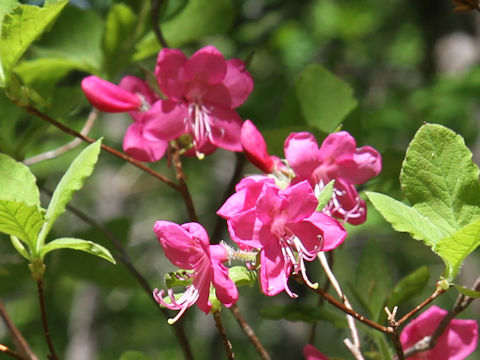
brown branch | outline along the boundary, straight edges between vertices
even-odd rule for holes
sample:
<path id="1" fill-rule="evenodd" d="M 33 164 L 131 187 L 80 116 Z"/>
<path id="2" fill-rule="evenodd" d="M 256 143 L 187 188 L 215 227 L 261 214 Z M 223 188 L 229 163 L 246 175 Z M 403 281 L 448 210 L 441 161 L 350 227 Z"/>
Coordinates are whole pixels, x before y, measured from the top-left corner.
<path id="1" fill-rule="evenodd" d="M 256 349 L 262 360 L 271 360 L 270 356 L 256 335 L 253 330 L 245 320 L 239 310 L 236 304 L 230 307 L 230 310 L 234 316 L 243 332 L 254 346 Z"/>
<path id="2" fill-rule="evenodd" d="M 99 229 L 111 242 L 115 247 L 118 253 L 117 258 L 135 278 L 147 295 L 160 310 L 163 316 L 168 320 L 172 315 L 164 308 L 158 306 L 158 304 L 152 296 L 153 290 L 152 288 L 146 279 L 133 264 L 127 252 L 118 238 L 105 226 L 72 205 L 67 204 L 67 210 L 68 210 L 80 219 L 91 226 Z M 187 360 L 193 360 L 193 356 L 189 342 L 186 336 L 182 319 L 181 319 L 173 325 L 174 333 L 182 348 L 184 355 Z M 52 196 L 52 192 L 43 188 L 41 190 L 51 196 Z"/>
<path id="3" fill-rule="evenodd" d="M 151 13 L 152 27 L 157 40 L 162 47 L 167 48 L 168 48 L 168 45 L 160 29 L 159 22 L 159 10 L 163 2 L 163 0 L 151 0 Z"/>
<path id="4" fill-rule="evenodd" d="M 10 356 L 17 359 L 24 360 L 30 360 L 29 358 L 13 350 L 2 344 L 0 344 L 0 352 Z"/>
<path id="5" fill-rule="evenodd" d="M 439 338 L 447 328 L 451 320 L 455 318 L 457 315 L 468 307 L 474 299 L 465 295 L 460 294 L 452 308 L 445 316 L 434 331 L 431 336 L 427 336 L 422 339 L 412 346 L 405 351 L 406 358 L 421 352 L 429 350 L 435 347 Z M 476 280 L 472 290 L 476 291 L 480 291 L 480 276 Z"/>
<path id="6" fill-rule="evenodd" d="M 177 180 L 179 184 L 179 191 L 183 199 L 186 206 L 190 221 L 195 222 L 199 222 L 199 220 L 195 210 L 192 198 L 189 190 L 185 180 L 185 175 L 183 169 L 182 163 L 180 157 L 180 150 L 176 144 L 172 148 L 172 160 L 173 166 L 175 170 Z"/>
<path id="7" fill-rule="evenodd" d="M 37 279 L 37 283 L 38 295 L 40 306 L 43 327 L 44 329 L 44 333 L 50 353 L 51 354 L 47 357 L 51 360 L 59 360 L 59 358 L 55 351 L 50 335 L 46 314 L 44 298 L 43 285 L 43 279 Z"/>
<path id="8" fill-rule="evenodd" d="M 28 344 L 20 332 L 10 318 L 2 301 L 0 299 L 0 314 L 7 328 L 14 345 L 20 355 L 25 356 L 31 360 L 38 360 L 38 358 L 33 352 L 30 348 Z"/>
<path id="9" fill-rule="evenodd" d="M 151 169 L 142 163 L 125 154 L 110 147 L 102 143 L 101 148 L 106 151 L 123 160 L 130 163 L 145 172 L 158 179 L 170 187 L 180 192 L 180 187 L 169 179 L 161 174 Z M 68 134 L 79 138 L 88 143 L 92 143 L 97 141 L 80 133 L 70 128 L 54 119 L 30 105 L 16 104 L 21 107 L 31 114 L 34 115 L 56 127 L 62 131 Z"/>
<path id="10" fill-rule="evenodd" d="M 222 323 L 220 314 L 218 311 L 214 313 L 213 312 L 213 316 L 215 321 L 216 327 L 222 339 L 227 356 L 229 360 L 233 360 L 235 358 L 232 347 L 231 343 L 228 339 L 225 329 Z"/>
<path id="11" fill-rule="evenodd" d="M 46 160 L 52 159 L 76 147 L 82 143 L 82 139 L 76 138 L 64 145 L 59 147 L 56 149 L 45 152 L 24 160 L 23 163 L 26 165 L 30 165 Z M 88 117 L 80 133 L 85 136 L 89 133 L 98 116 L 99 112 L 94 107 Z"/>
<path id="12" fill-rule="evenodd" d="M 393 333 L 393 329 L 390 327 L 386 327 L 376 323 L 363 316 L 359 314 L 355 311 L 346 307 L 343 303 L 337 300 L 327 293 L 322 290 L 324 289 L 318 288 L 316 289 L 309 287 L 301 275 L 297 274 L 292 274 L 292 277 L 299 283 L 307 287 L 316 293 L 321 296 L 328 302 L 342 311 L 358 320 L 358 321 L 362 322 L 370 327 L 380 331 L 384 333 L 391 334 Z"/>
<path id="13" fill-rule="evenodd" d="M 405 322 L 407 320 L 412 316 L 429 304 L 434 300 L 440 295 L 446 292 L 446 290 L 442 288 L 437 285 L 437 286 L 434 292 L 426 299 L 420 304 L 418 305 L 408 313 L 399 320 L 398 321 L 398 326 Z"/>

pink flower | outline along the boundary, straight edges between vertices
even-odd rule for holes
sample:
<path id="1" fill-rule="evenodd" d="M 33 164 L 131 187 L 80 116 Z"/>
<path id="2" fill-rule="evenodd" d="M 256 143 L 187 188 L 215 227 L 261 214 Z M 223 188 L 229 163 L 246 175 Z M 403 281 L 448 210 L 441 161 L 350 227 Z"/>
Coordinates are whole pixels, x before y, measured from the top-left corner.
<path id="1" fill-rule="evenodd" d="M 276 169 L 285 168 L 285 166 L 278 157 L 269 155 L 266 143 L 262 135 L 252 122 L 250 120 L 246 120 L 243 124 L 241 130 L 241 145 L 246 156 L 254 165 L 265 173 L 271 173 Z"/>
<path id="2" fill-rule="evenodd" d="M 324 211 L 329 213 L 338 218 L 355 225 L 363 223 L 366 218 L 366 209 L 365 202 L 359 197 L 354 185 L 363 183 L 381 172 L 381 156 L 376 150 L 368 146 L 357 148 L 354 138 L 348 133 L 343 130 L 329 135 L 319 148 L 313 135 L 307 132 L 293 133 L 287 138 L 284 145 L 285 155 L 289 165 L 293 169 L 297 176 L 294 182 L 308 180 L 314 189 L 317 185 L 320 190 L 331 180 L 335 180 L 333 198 Z"/>
<path id="3" fill-rule="evenodd" d="M 307 344 L 303 349 L 303 355 L 305 359 L 306 360 L 328 360 L 328 357 L 323 354 L 311 344 Z"/>
<path id="4" fill-rule="evenodd" d="M 164 48 L 160 51 L 155 72 L 160 88 L 168 99 L 161 102 L 168 102 L 168 106 L 155 105 L 149 115 L 147 131 L 151 136 L 168 141 L 179 137 L 184 134 L 188 134 L 192 137 L 193 145 L 193 153 L 198 156 L 210 153 L 218 147 L 233 151 L 241 151 L 240 138 L 240 131 L 242 120 L 234 109 L 242 104 L 247 98 L 253 88 L 253 82 L 242 61 L 238 59 L 225 60 L 222 54 L 211 45 L 198 50 L 188 59 L 180 50 Z"/>
<path id="5" fill-rule="evenodd" d="M 126 132 L 123 143 L 123 148 L 125 152 L 137 160 L 148 162 L 156 161 L 163 157 L 166 151 L 168 144 L 165 140 L 146 137 L 144 132 L 147 110 L 158 100 L 157 96 L 144 81 L 133 76 L 127 76 L 123 78 L 118 86 L 95 76 L 90 76 L 82 80 L 82 88 L 87 98 L 93 106 L 102 111 L 107 112 L 128 112 L 135 122 L 129 126 Z"/>
<path id="6" fill-rule="evenodd" d="M 438 340 L 437 344 L 433 349 L 419 353 L 407 359 L 428 360 L 438 360 L 442 359 L 455 360 L 461 360 L 466 358 L 476 349 L 478 341 L 478 323 L 474 320 L 453 319 Z M 435 330 L 443 318 L 447 315 L 447 311 L 436 306 L 431 307 L 406 325 L 400 336 L 400 340 L 405 351 L 406 350 L 425 337 L 432 335 Z"/>
<path id="7" fill-rule="evenodd" d="M 259 274 L 262 291 L 269 296 L 273 296 L 284 290 L 292 297 L 297 297 L 288 287 L 287 282 L 291 272 L 300 273 L 310 286 L 314 286 L 308 279 L 306 275 L 305 261 L 310 261 L 314 260 L 318 252 L 332 250 L 343 242 L 346 236 L 346 232 L 338 221 L 323 213 L 315 211 L 318 202 L 309 184 L 305 180 L 284 190 L 277 187 L 273 179 L 265 176 L 252 176 L 242 180 L 236 187 L 236 193 L 232 195 L 218 211 L 217 214 L 227 219 L 228 228 L 232 238 L 243 250 L 260 249 L 260 265 Z"/>
<path id="8" fill-rule="evenodd" d="M 169 323 L 173 323 L 179 319 L 188 307 L 196 303 L 203 312 L 208 313 L 212 306 L 209 298 L 210 288 L 212 283 L 215 290 L 216 296 L 221 303 L 228 307 L 236 303 L 238 296 L 237 288 L 228 275 L 228 270 L 222 263 L 228 260 L 227 250 L 221 245 L 209 245 L 209 238 L 204 228 L 197 223 L 188 223 L 181 225 L 166 221 L 157 221 L 153 229 L 167 257 L 175 266 L 187 270 L 194 270 L 191 274 L 192 283 L 188 285 L 181 298 L 175 299 L 172 289 L 168 290 L 169 303 L 164 300 L 165 294 L 164 290 L 155 289 L 153 295 L 156 301 L 161 305 L 172 310 L 180 310 L 174 319 L 169 319 Z"/>

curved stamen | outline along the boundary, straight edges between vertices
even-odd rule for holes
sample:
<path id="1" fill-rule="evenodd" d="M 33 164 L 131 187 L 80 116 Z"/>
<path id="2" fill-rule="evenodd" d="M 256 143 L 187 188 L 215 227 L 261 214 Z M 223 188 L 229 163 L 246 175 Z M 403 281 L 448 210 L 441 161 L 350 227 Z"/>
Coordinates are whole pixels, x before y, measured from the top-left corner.
<path id="1" fill-rule="evenodd" d="M 193 285 L 189 285 L 184 293 L 179 299 L 175 299 L 175 297 L 172 289 L 167 289 L 168 297 L 170 303 L 168 303 L 164 300 L 165 294 L 165 290 L 154 289 L 153 294 L 154 299 L 162 306 L 171 310 L 180 310 L 174 318 L 168 319 L 168 323 L 171 324 L 175 323 L 183 314 L 186 310 L 186 309 L 195 304 L 199 296 L 199 292 Z"/>

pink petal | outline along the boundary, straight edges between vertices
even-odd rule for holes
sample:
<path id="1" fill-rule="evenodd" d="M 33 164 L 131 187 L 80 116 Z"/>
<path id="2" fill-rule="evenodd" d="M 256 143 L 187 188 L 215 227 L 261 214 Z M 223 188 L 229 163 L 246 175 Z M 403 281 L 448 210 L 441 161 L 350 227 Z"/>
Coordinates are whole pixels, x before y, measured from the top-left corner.
<path id="1" fill-rule="evenodd" d="M 204 248 L 196 239 L 192 238 L 191 234 L 183 227 L 175 223 L 164 221 L 156 221 L 153 230 L 156 234 L 160 243 L 164 250 L 165 254 L 172 264 L 183 269 L 195 269 L 201 261 L 208 258 Z"/>
<path id="2" fill-rule="evenodd" d="M 138 161 L 149 162 L 153 162 L 157 161 L 163 157 L 169 144 L 165 141 L 160 139 L 156 140 L 152 140 L 148 139 L 143 136 L 143 124 L 139 122 L 135 122 L 128 127 L 123 142 L 123 148 L 126 153 Z"/>
<path id="3" fill-rule="evenodd" d="M 311 344 L 307 344 L 303 349 L 303 355 L 305 359 L 306 360 L 328 360 L 328 357 L 323 354 Z"/>
<path id="4" fill-rule="evenodd" d="M 336 217 L 344 220 L 353 225 L 358 225 L 364 223 L 366 220 L 367 212 L 367 208 L 364 200 L 360 198 L 356 189 L 352 184 L 340 178 L 336 178 L 334 187 L 337 192 L 336 198 L 341 208 L 337 210 L 333 210 L 332 215 Z M 354 214 L 349 216 L 348 213 Z"/>
<path id="5" fill-rule="evenodd" d="M 227 71 L 223 83 L 228 90 L 231 100 L 231 107 L 235 108 L 243 104 L 253 89 L 253 80 L 250 74 L 246 69 L 243 61 L 239 59 L 231 59 L 227 61 Z"/>
<path id="6" fill-rule="evenodd" d="M 263 293 L 268 296 L 273 296 L 283 291 L 285 288 L 286 283 L 291 271 L 291 267 L 290 265 L 285 269 L 284 257 L 283 257 L 279 243 L 277 238 L 273 237 L 270 230 L 265 227 L 261 234 L 262 241 L 265 245 L 260 254 L 260 258 L 261 264 L 259 273 L 261 288 Z"/>
<path id="7" fill-rule="evenodd" d="M 280 196 L 284 196 L 286 199 L 286 208 L 283 210 L 288 212 L 288 222 L 295 222 L 300 221 L 310 216 L 315 210 L 318 204 L 318 202 L 311 187 L 307 181 L 303 181 L 288 187 L 284 190 L 280 190 Z"/>
<path id="8" fill-rule="evenodd" d="M 206 256 L 198 265 L 195 272 L 195 278 L 193 284 L 199 293 L 198 300 L 197 298 L 196 304 L 204 313 L 208 314 L 210 310 L 212 305 L 209 299 L 210 290 L 210 286 L 213 279 L 213 271 L 210 260 Z"/>
<path id="9" fill-rule="evenodd" d="M 246 250 L 251 249 L 258 249 L 262 248 L 262 242 L 258 235 L 259 229 L 263 226 L 262 222 L 257 219 L 256 209 L 252 208 L 244 211 L 233 217 L 227 221 L 230 235 L 233 241 L 237 243 L 239 247 Z"/>
<path id="10" fill-rule="evenodd" d="M 106 112 L 125 112 L 133 110 L 138 110 L 142 104 L 140 98 L 136 95 L 125 90 L 116 85 L 95 76 L 88 76 L 82 80 L 81 85 L 82 89 L 90 103 L 99 110 Z"/>
<path id="11" fill-rule="evenodd" d="M 274 162 L 273 158 L 269 155 L 267 150 L 267 146 L 263 137 L 256 127 L 250 120 L 246 120 L 243 124 L 241 130 L 241 144 L 244 152 L 247 158 L 257 167 L 265 173 L 272 173 L 274 166 Z"/>
<path id="12" fill-rule="evenodd" d="M 298 133 L 291 133 L 284 142 L 284 150 L 288 163 L 298 177 L 302 180 L 309 179 L 316 168 L 320 165 L 318 145 L 315 138 L 312 134 L 305 132 L 300 132 Z"/>
<path id="13" fill-rule="evenodd" d="M 159 98 L 155 93 L 149 86 L 146 82 L 141 79 L 134 76 L 124 76 L 119 83 L 119 87 L 131 93 L 138 95 L 143 98 L 146 103 L 150 105 L 154 103 Z"/>
<path id="14" fill-rule="evenodd" d="M 211 245 L 210 249 L 212 264 L 213 273 L 213 277 L 212 281 L 215 288 L 215 292 L 218 299 L 223 304 L 227 307 L 229 307 L 237 302 L 238 298 L 238 291 L 233 281 L 229 277 L 228 270 L 221 262 L 229 259 L 222 260 L 222 252 L 226 258 L 226 252 L 225 248 L 221 245 Z"/>
<path id="15" fill-rule="evenodd" d="M 289 225 L 289 226 L 294 233 L 303 243 L 307 250 L 314 251 L 316 247 L 318 251 L 327 251 L 335 249 L 337 247 L 343 242 L 347 235 L 346 231 L 340 223 L 335 219 L 321 212 L 314 212 L 310 217 L 298 223 Z M 321 238 L 318 237 L 319 234 Z"/>
<path id="16" fill-rule="evenodd" d="M 194 238 L 203 247 L 206 253 L 208 253 L 209 249 L 208 247 L 210 243 L 208 235 L 205 229 L 200 224 L 193 222 L 189 222 L 191 223 L 186 223 L 181 225 L 181 227 L 187 231 L 193 239 Z"/>
<path id="17" fill-rule="evenodd" d="M 182 74 L 183 72 L 183 67 L 187 61 L 187 58 L 180 50 L 176 49 L 163 48 L 159 53 L 155 70 L 155 74 L 160 88 L 166 96 L 173 100 L 180 100 L 185 94 L 187 90 L 187 83 L 185 78 L 184 80 Z"/>
<path id="18" fill-rule="evenodd" d="M 219 107 L 211 107 L 207 116 L 211 129 L 210 140 L 212 144 L 219 147 L 230 151 L 234 151 L 238 152 L 242 151 L 240 139 L 242 121 L 236 111 Z"/>
<path id="19" fill-rule="evenodd" d="M 186 124 L 188 117 L 188 110 L 186 106 L 169 100 L 159 100 L 143 115 L 143 120 L 145 123 L 145 134 L 146 138 L 161 139 L 168 141 L 176 138 L 185 133 L 186 129 Z"/>
<path id="20" fill-rule="evenodd" d="M 345 161 L 352 159 L 356 148 L 356 143 L 354 139 L 348 132 L 344 131 L 339 131 L 331 134 L 326 137 L 321 146 L 319 151 L 320 159 L 325 165 L 330 164 L 337 163 Z"/>
<path id="21" fill-rule="evenodd" d="M 212 85 L 221 83 L 225 77 L 227 69 L 226 61 L 221 53 L 213 46 L 207 46 L 194 53 L 184 66 L 185 74 L 190 81 L 200 82 Z"/>
<path id="22" fill-rule="evenodd" d="M 425 352 L 409 357 L 409 359 L 425 359 L 432 360 L 437 359 L 462 360 L 466 358 L 476 349 L 478 341 L 478 325 L 476 321 L 472 320 L 453 319 L 438 341 L 434 348 Z M 401 333 L 400 339 L 405 350 L 412 346 L 418 341 L 426 336 L 431 335 L 443 318 L 448 312 L 436 306 L 432 306 L 419 316 L 408 323 Z"/>
<path id="23" fill-rule="evenodd" d="M 353 157 L 353 161 L 341 167 L 341 176 L 345 179 L 354 184 L 363 184 L 371 178 L 378 175 L 382 168 L 382 162 L 381 155 L 373 148 L 369 146 L 364 146 L 356 149 Z"/>

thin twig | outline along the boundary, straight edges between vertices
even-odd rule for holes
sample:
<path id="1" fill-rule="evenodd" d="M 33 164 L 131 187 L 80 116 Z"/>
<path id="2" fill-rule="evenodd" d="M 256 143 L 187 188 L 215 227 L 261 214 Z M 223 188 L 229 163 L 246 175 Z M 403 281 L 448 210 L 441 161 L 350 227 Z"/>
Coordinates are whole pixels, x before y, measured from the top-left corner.
<path id="1" fill-rule="evenodd" d="M 407 320 L 412 316 L 429 304 L 434 300 L 440 295 L 446 292 L 446 290 L 438 286 L 437 286 L 434 292 L 426 299 L 420 304 L 413 309 L 399 320 L 398 321 L 398 326 L 405 322 Z"/>
<path id="2" fill-rule="evenodd" d="M 225 329 L 221 320 L 221 317 L 219 312 L 218 311 L 214 313 L 213 312 L 213 316 L 215 321 L 216 327 L 222 339 L 227 356 L 229 360 L 233 360 L 235 358 L 232 347 L 231 343 L 228 339 Z"/>
<path id="3" fill-rule="evenodd" d="M 336 278 L 331 270 L 324 252 L 319 252 L 317 256 L 329 280 L 338 296 L 342 299 L 345 306 L 349 309 L 353 310 L 353 309 L 348 299 L 342 290 Z M 354 319 L 351 315 L 347 315 L 347 320 L 350 330 L 353 342 L 353 343 L 348 340 L 350 339 L 344 339 L 345 345 L 349 348 L 356 360 L 364 360 L 360 347 L 361 347 L 360 340 Z"/>
<path id="4" fill-rule="evenodd" d="M 396 353 L 396 359 L 399 360 L 405 360 L 405 354 L 404 354 L 402 345 L 400 339 L 398 329 L 399 324 L 396 320 L 396 314 L 398 310 L 398 306 L 395 306 L 391 312 L 388 308 L 389 307 L 385 307 L 385 310 L 387 314 L 387 320 L 390 327 L 394 330 L 392 334 L 390 334 L 392 338 L 392 342 L 393 342 Z"/>
<path id="5" fill-rule="evenodd" d="M 176 191 L 180 191 L 180 187 L 172 181 L 166 177 L 159 173 L 151 169 L 142 163 L 125 154 L 110 147 L 102 143 L 101 148 L 106 151 L 121 159 L 130 163 L 145 172 L 158 179 L 170 187 L 176 190 Z M 21 107 L 31 114 L 34 115 L 56 127 L 62 131 L 70 135 L 74 136 L 83 140 L 84 142 L 91 143 L 95 142 L 95 140 L 89 137 L 85 136 L 61 123 L 42 112 L 30 105 L 16 104 Z"/>
<path id="6" fill-rule="evenodd" d="M 115 247 L 118 253 L 116 257 L 134 277 L 140 285 L 147 295 L 161 312 L 166 319 L 170 318 L 171 315 L 165 308 L 159 307 L 152 295 L 153 289 L 145 278 L 133 264 L 127 252 L 118 238 L 105 226 L 72 205 L 67 204 L 67 210 L 68 210 L 80 219 L 91 226 L 99 229 L 112 243 Z M 193 356 L 189 342 L 186 336 L 182 319 L 172 324 L 174 332 L 187 360 L 193 360 Z M 52 192 L 46 189 L 42 188 L 42 191 L 52 197 Z"/>
<path id="7" fill-rule="evenodd" d="M 243 153 L 235 153 L 236 157 L 235 168 L 233 172 L 229 183 L 224 193 L 220 206 L 216 207 L 218 208 L 234 193 L 236 184 L 238 183 L 241 177 L 243 169 L 246 163 L 246 159 Z M 212 233 L 211 240 L 212 244 L 216 244 L 220 243 L 223 229 L 225 222 L 223 218 L 217 217 L 214 229 Z"/>
<path id="8" fill-rule="evenodd" d="M 45 302 L 43 288 L 43 280 L 38 278 L 37 282 L 38 296 L 39 300 L 42 319 L 43 329 L 44 327 L 44 333 L 50 353 L 51 354 L 47 357 L 51 360 L 59 360 L 59 358 L 55 351 L 50 335 L 46 314 L 45 306 Z"/>
<path id="9" fill-rule="evenodd" d="M 392 328 L 383 326 L 372 321 L 359 314 L 353 310 L 348 308 L 341 302 L 337 300 L 327 293 L 320 288 L 312 288 L 308 286 L 308 285 L 300 274 L 292 274 L 293 279 L 294 279 L 299 283 L 307 287 L 311 290 L 321 296 L 328 302 L 332 305 L 336 307 L 340 310 L 352 316 L 359 321 L 371 327 L 384 333 L 390 334 L 394 331 Z"/>
<path id="10" fill-rule="evenodd" d="M 185 180 L 185 175 L 183 171 L 182 163 L 180 157 L 180 153 L 179 148 L 175 145 L 172 150 L 172 160 L 173 166 L 175 170 L 177 180 L 179 184 L 179 191 L 183 199 L 187 209 L 189 215 L 190 221 L 194 222 L 198 222 L 199 220 L 195 210 L 192 198 L 189 190 Z"/>
<path id="11" fill-rule="evenodd" d="M 262 360 L 271 360 L 270 356 L 258 338 L 253 330 L 246 321 L 243 317 L 238 308 L 236 304 L 230 307 L 230 310 L 234 316 L 243 332 L 254 346 L 256 349 Z"/>
<path id="12" fill-rule="evenodd" d="M 315 340 L 316 330 L 318 323 L 319 322 L 314 322 L 311 327 L 309 341 L 310 344 L 314 344 Z M 329 251 L 328 253 L 327 251 L 327 260 L 331 269 L 333 267 L 334 259 L 334 253 L 333 251 Z M 328 278 L 326 278 L 324 284 L 322 288 L 325 293 L 328 293 L 331 284 Z M 318 301 L 317 305 L 318 307 L 322 306 L 324 302 L 324 298 L 322 297 L 318 297 Z"/>
<path id="13" fill-rule="evenodd" d="M 475 299 L 462 294 L 459 294 L 455 303 L 439 324 L 431 336 L 427 336 L 422 339 L 412 346 L 405 351 L 405 356 L 409 357 L 421 352 L 429 350 L 435 347 L 439 338 L 447 328 L 451 320 L 455 318 L 458 314 L 466 309 L 471 303 Z M 472 290 L 476 291 L 480 291 L 480 277 L 478 277 L 475 282 Z"/>
<path id="14" fill-rule="evenodd" d="M 24 360 L 30 360 L 29 358 L 13 350 L 2 344 L 0 344 L 0 352 L 10 356 L 17 359 Z"/>
<path id="15" fill-rule="evenodd" d="M 158 42 L 163 47 L 168 49 L 168 45 L 161 31 L 159 23 L 159 10 L 163 2 L 163 0 L 151 0 L 151 11 L 152 27 Z"/>
<path id="16" fill-rule="evenodd" d="M 75 139 L 60 147 L 56 149 L 42 153 L 24 160 L 23 163 L 26 165 L 30 165 L 46 160 L 52 159 L 59 156 L 64 153 L 78 146 L 83 141 L 79 138 L 75 138 Z M 93 108 L 88 117 L 80 133 L 85 136 L 89 133 L 93 126 L 99 113 L 97 109 Z"/>

